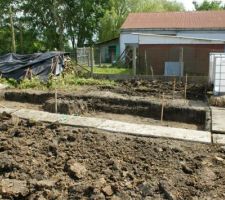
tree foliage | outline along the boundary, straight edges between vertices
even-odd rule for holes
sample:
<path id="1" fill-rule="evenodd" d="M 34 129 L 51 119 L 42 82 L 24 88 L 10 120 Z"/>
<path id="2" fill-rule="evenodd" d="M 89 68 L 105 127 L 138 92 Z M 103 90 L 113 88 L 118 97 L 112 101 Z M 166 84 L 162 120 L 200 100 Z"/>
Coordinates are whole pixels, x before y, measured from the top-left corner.
<path id="1" fill-rule="evenodd" d="M 71 47 L 70 43 L 74 49 L 77 46 L 91 45 L 98 40 L 104 40 L 112 38 L 119 35 L 119 29 L 129 12 L 138 12 L 142 11 L 146 12 L 153 11 L 168 11 L 183 10 L 182 4 L 168 0 L 96 0 L 50 0 L 46 1 L 40 0 L 0 0 L 0 54 L 11 52 L 13 44 L 12 39 L 12 31 L 14 28 L 15 36 L 15 46 L 17 53 L 30 53 L 57 49 L 60 50 Z M 10 6 L 12 10 L 13 28 L 10 22 L 10 14 L 9 10 Z"/>
<path id="2" fill-rule="evenodd" d="M 184 9 L 183 5 L 182 4 L 175 1 L 161 0 L 143 0 L 139 1 L 135 0 L 110 0 L 110 9 L 106 11 L 104 17 L 100 20 L 101 25 L 101 29 L 99 31 L 99 40 L 102 41 L 108 40 L 119 36 L 119 34 L 120 28 L 127 16 L 130 12 L 153 12 L 174 11 L 183 11 Z"/>
<path id="3" fill-rule="evenodd" d="M 195 8 L 197 11 L 206 10 L 223 10 L 224 8 L 224 6 L 221 1 L 210 1 L 204 0 L 203 2 L 199 4 L 195 1 L 193 3 L 195 7 Z"/>

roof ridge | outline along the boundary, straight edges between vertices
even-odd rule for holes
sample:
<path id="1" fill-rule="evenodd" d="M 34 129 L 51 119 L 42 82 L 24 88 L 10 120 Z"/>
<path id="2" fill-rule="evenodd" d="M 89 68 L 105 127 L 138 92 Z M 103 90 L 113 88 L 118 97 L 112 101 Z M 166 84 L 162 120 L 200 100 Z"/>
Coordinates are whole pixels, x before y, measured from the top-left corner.
<path id="1" fill-rule="evenodd" d="M 160 11 L 146 12 L 148 11 L 144 12 L 130 12 L 129 15 L 132 14 L 149 14 L 160 13 L 164 14 L 165 13 L 171 13 L 169 14 L 174 13 L 186 13 L 184 14 L 191 13 L 210 13 L 221 12 L 225 12 L 225 10 L 203 10 L 199 11 Z"/>

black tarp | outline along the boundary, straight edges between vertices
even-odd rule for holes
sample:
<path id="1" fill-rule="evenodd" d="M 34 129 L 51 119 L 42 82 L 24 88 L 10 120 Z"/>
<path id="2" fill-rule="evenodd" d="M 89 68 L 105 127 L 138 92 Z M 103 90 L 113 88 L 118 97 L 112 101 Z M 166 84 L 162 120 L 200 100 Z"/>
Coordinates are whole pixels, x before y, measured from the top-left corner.
<path id="1" fill-rule="evenodd" d="M 44 53 L 38 53 L 25 55 L 21 55 L 13 53 L 5 54 L 7 55 L 0 56 L 0 72 L 2 77 L 7 78 L 12 78 L 16 80 L 20 80 L 24 78 L 27 74 L 28 70 L 32 73 L 32 76 L 38 76 L 41 80 L 45 81 L 48 80 L 49 74 L 52 73 L 56 75 L 60 74 L 63 70 L 64 66 L 64 57 L 65 53 L 61 52 L 48 52 Z"/>

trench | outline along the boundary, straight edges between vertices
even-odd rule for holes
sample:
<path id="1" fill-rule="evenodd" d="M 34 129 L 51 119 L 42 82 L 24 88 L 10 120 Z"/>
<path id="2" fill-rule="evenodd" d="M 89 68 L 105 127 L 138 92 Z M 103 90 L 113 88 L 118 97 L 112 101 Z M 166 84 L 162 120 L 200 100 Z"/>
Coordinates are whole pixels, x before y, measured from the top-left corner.
<path id="1" fill-rule="evenodd" d="M 107 113 L 111 113 L 124 115 L 125 114 L 134 116 L 138 116 L 146 118 L 152 118 L 156 120 L 160 120 L 161 116 L 161 103 L 159 102 L 152 101 L 140 99 L 141 100 L 136 99 L 134 100 L 130 98 L 108 97 L 103 96 L 89 95 L 68 94 L 58 93 L 58 105 L 57 107 L 58 113 L 64 114 L 77 115 L 81 115 L 88 112 L 98 111 Z M 171 121 L 197 125 L 203 128 L 200 129 L 209 131 L 210 127 L 209 125 L 210 123 L 210 110 L 207 108 L 199 108 L 184 106 L 179 106 L 165 105 L 164 110 L 164 115 L 163 119 L 166 121 Z M 55 112 L 55 106 L 54 93 L 48 92 L 25 92 L 9 91 L 4 94 L 5 99 L 10 101 L 25 102 L 35 104 L 42 104 L 43 110 L 50 112 Z"/>

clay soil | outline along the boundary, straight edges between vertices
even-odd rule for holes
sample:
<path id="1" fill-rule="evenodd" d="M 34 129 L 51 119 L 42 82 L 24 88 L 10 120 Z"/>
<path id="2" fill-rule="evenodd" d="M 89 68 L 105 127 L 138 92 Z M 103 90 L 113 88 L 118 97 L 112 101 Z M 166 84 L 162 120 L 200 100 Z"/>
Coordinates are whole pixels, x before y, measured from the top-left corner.
<path id="1" fill-rule="evenodd" d="M 225 199 L 225 147 L 207 144 L 191 143 L 179 141 L 162 139 L 142 138 L 102 132 L 90 129 L 74 129 L 70 127 L 63 127 L 58 124 L 46 124 L 30 121 L 25 121 L 3 113 L 0 117 L 0 199 L 37 199 L 41 200 L 48 199 L 97 199 L 112 199 L 116 200 L 121 199 L 197 199 Z"/>

